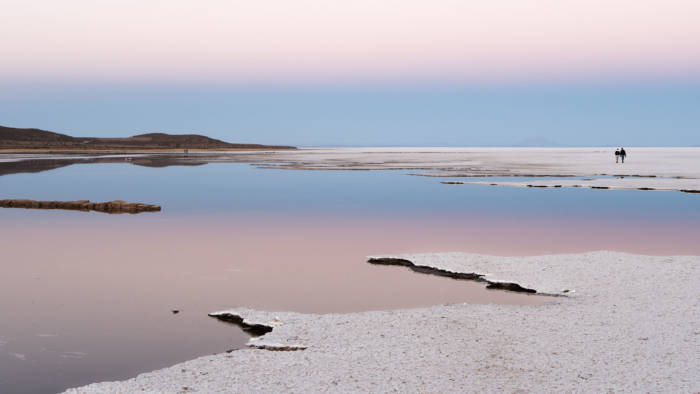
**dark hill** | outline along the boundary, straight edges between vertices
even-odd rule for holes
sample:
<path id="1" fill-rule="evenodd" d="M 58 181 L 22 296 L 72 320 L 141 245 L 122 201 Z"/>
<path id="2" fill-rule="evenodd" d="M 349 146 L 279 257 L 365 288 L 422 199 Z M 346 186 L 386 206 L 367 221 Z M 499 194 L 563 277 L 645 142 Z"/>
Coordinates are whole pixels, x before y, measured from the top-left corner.
<path id="1" fill-rule="evenodd" d="M 74 138 L 66 135 L 43 130 L 31 128 L 27 129 L 23 129 L 0 126 L 0 141 L 70 141 Z"/>
<path id="2" fill-rule="evenodd" d="M 151 149 L 296 149 L 290 146 L 274 146 L 255 144 L 234 144 L 200 135 L 192 134 L 177 135 L 162 133 L 153 133 L 137 135 L 126 138 L 110 138 L 72 137 L 67 135 L 36 129 L 23 129 L 0 126 L 0 149 L 35 149 L 78 150 L 82 151 L 97 150 L 128 150 Z"/>

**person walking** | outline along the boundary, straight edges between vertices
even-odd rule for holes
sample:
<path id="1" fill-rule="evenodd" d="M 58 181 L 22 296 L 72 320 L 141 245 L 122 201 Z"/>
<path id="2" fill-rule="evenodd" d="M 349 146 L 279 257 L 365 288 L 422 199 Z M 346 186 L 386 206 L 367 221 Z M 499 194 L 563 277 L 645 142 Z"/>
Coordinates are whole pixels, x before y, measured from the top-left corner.
<path id="1" fill-rule="evenodd" d="M 619 163 L 620 154 L 620 150 L 618 149 L 617 148 L 614 154 L 615 154 L 616 163 Z"/>
<path id="2" fill-rule="evenodd" d="M 620 154 L 621 162 L 623 163 L 625 162 L 626 152 L 624 148 L 621 148 L 620 150 Z"/>

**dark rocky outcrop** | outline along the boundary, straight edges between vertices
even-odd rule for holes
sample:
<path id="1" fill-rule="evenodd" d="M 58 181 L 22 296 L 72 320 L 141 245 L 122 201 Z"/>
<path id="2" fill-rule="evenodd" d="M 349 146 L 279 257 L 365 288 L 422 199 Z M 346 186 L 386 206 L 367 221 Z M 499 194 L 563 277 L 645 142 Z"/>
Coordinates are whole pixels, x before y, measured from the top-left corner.
<path id="1" fill-rule="evenodd" d="M 397 258 L 371 258 L 367 261 L 371 264 L 383 265 L 405 266 L 416 272 L 429 274 L 447 277 L 455 279 L 483 281 L 482 275 L 471 273 L 461 273 L 448 271 L 426 266 L 418 266 L 409 260 Z"/>
<path id="2" fill-rule="evenodd" d="M 87 211 L 94 211 L 112 214 L 120 214 L 124 213 L 135 214 L 145 212 L 156 212 L 161 211 L 161 207 L 157 205 L 137 203 L 132 203 L 119 200 L 104 202 L 91 202 L 88 200 L 66 201 L 41 201 L 22 199 L 13 199 L 9 200 L 0 200 L 0 207 L 5 208 L 42 209 L 57 209 Z"/>
<path id="3" fill-rule="evenodd" d="M 471 273 L 463 273 L 444 270 L 428 266 L 423 266 L 417 265 L 407 259 L 395 258 L 371 258 L 367 261 L 371 264 L 382 265 L 405 266 L 416 272 L 440 276 L 463 280 L 472 280 L 487 283 L 487 288 L 535 294 L 537 291 L 533 289 L 525 288 L 516 283 L 504 282 L 495 282 L 487 280 L 481 274 Z"/>
<path id="4" fill-rule="evenodd" d="M 273 330 L 273 327 L 261 324 L 251 324 L 245 323 L 243 317 L 234 314 L 226 313 L 220 313 L 218 314 L 209 314 L 209 316 L 230 324 L 233 324 L 241 328 L 244 332 L 248 333 L 253 336 L 261 336 L 270 332 Z"/>
<path id="5" fill-rule="evenodd" d="M 515 292 L 536 293 L 536 290 L 523 287 L 516 283 L 502 282 L 489 282 L 486 289 L 497 289 L 511 291 Z"/>

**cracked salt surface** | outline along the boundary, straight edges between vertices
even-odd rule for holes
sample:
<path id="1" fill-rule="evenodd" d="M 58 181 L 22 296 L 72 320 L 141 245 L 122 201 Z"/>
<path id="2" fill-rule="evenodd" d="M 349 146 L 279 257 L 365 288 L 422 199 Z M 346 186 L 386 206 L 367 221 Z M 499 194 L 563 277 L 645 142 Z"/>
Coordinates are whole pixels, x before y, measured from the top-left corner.
<path id="1" fill-rule="evenodd" d="M 270 325 L 272 332 L 252 340 L 250 344 L 304 345 L 304 351 L 270 351 L 251 348 L 196 359 L 121 382 L 98 383 L 67 391 L 72 393 L 154 391 L 246 392 L 391 391 L 470 392 L 494 391 L 597 392 L 605 391 L 696 392 L 700 390 L 700 265 L 699 256 L 645 256 L 603 251 L 580 254 L 522 257 L 498 257 L 456 253 L 391 256 L 409 260 L 417 264 L 457 272 L 485 274 L 489 280 L 507 280 L 543 292 L 560 293 L 567 289 L 576 291 L 542 306 L 522 306 L 462 304 L 403 310 L 321 315 L 236 309 L 220 312 L 242 317 L 246 323 Z"/>

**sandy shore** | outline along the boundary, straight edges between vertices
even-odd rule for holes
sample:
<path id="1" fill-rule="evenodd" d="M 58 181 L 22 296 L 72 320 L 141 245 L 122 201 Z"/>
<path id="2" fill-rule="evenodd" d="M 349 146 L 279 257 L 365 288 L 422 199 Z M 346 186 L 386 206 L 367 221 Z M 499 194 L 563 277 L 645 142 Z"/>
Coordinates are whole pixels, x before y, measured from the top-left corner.
<path id="1" fill-rule="evenodd" d="M 564 295 L 543 306 L 515 306 L 460 304 L 406 310 L 320 315 L 235 309 L 217 313 L 240 317 L 248 324 L 259 324 L 274 328 L 270 333 L 250 340 L 251 348 L 199 358 L 121 382 L 98 383 L 67 391 L 71 393 L 106 392 L 318 392 L 322 391 L 479 392 L 527 391 L 536 392 L 696 392 L 700 390 L 700 262 L 699 256 L 646 256 L 609 252 L 593 252 L 581 254 L 522 257 L 497 257 L 455 253 L 395 256 L 420 265 L 453 272 L 482 274 L 489 281 L 513 282 L 540 292 Z M 296 351 L 268 350 L 288 348 Z"/>

